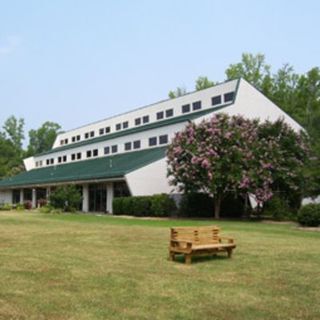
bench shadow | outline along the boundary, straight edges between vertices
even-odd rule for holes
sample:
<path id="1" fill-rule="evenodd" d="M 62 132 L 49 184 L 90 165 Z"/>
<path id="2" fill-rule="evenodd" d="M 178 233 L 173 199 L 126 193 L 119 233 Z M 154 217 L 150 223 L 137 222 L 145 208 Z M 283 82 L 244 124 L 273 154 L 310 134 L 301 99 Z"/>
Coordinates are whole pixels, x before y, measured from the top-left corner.
<path id="1" fill-rule="evenodd" d="M 222 255 L 208 255 L 206 256 L 193 256 L 191 265 L 192 264 L 204 263 L 210 261 L 224 260 L 228 260 L 231 259 L 226 256 Z M 184 255 L 176 255 L 174 261 L 170 261 L 170 262 L 182 264 L 186 264 L 185 261 Z"/>

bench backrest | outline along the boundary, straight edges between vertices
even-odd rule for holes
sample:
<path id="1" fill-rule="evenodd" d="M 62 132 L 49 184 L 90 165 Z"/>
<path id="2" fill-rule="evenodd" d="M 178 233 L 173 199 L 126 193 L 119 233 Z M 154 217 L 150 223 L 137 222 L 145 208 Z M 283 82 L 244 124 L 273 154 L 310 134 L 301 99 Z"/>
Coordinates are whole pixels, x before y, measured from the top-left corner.
<path id="1" fill-rule="evenodd" d="M 213 243 L 218 243 L 219 241 L 219 233 L 220 229 L 216 226 L 206 226 L 204 227 L 177 227 L 171 228 L 171 240 L 190 241 L 194 243 L 200 244 Z"/>

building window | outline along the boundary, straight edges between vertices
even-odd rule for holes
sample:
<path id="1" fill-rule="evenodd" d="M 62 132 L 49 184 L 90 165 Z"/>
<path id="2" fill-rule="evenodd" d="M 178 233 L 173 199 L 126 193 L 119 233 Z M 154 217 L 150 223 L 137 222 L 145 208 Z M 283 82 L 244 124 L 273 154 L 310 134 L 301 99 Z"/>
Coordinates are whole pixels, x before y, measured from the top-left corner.
<path id="1" fill-rule="evenodd" d="M 64 144 L 64 140 L 61 140 L 60 143 L 60 145 L 63 145 Z"/>
<path id="2" fill-rule="evenodd" d="M 160 112 L 158 112 L 157 115 L 157 120 L 160 120 L 164 118 L 164 112 L 162 111 Z"/>
<path id="3" fill-rule="evenodd" d="M 187 105 L 183 105 L 182 108 L 182 113 L 186 113 L 190 112 L 190 104 L 185 104 Z"/>
<path id="4" fill-rule="evenodd" d="M 66 162 L 67 160 L 67 156 L 63 156 L 63 162 Z"/>
<path id="5" fill-rule="evenodd" d="M 140 149 L 141 147 L 141 141 L 139 140 L 135 141 L 133 143 L 133 148 L 136 149 Z"/>
<path id="6" fill-rule="evenodd" d="M 80 160 L 82 156 L 82 154 L 81 153 L 77 153 L 77 160 Z"/>
<path id="7" fill-rule="evenodd" d="M 94 157 L 98 156 L 98 149 L 94 149 L 93 151 L 93 155 Z"/>
<path id="8" fill-rule="evenodd" d="M 39 166 L 42 167 L 42 160 L 39 161 Z"/>
<path id="9" fill-rule="evenodd" d="M 224 95 L 224 102 L 226 102 L 233 101 L 234 97 L 234 92 L 230 92 L 225 94 Z"/>
<path id="10" fill-rule="evenodd" d="M 118 150 L 118 146 L 117 145 L 113 145 L 111 148 L 112 153 L 116 153 Z"/>
<path id="11" fill-rule="evenodd" d="M 106 154 L 106 155 L 110 153 L 110 147 L 108 146 L 104 148 L 104 154 Z"/>
<path id="12" fill-rule="evenodd" d="M 123 124 L 123 129 L 125 129 L 129 127 L 129 124 L 127 120 L 126 122 L 123 122 L 122 126 Z"/>
<path id="13" fill-rule="evenodd" d="M 54 158 L 51 158 L 50 160 L 50 164 L 54 164 Z"/>
<path id="14" fill-rule="evenodd" d="M 173 109 L 170 109 L 166 110 L 166 117 L 169 118 L 167 117 L 172 117 L 173 115 Z"/>
<path id="15" fill-rule="evenodd" d="M 58 157 L 58 163 L 61 163 L 62 161 L 62 157 Z"/>
<path id="16" fill-rule="evenodd" d="M 141 118 L 136 118 L 135 120 L 135 124 L 136 126 L 141 124 Z"/>
<path id="17" fill-rule="evenodd" d="M 132 143 L 130 142 L 128 142 L 124 144 L 124 147 L 125 151 L 130 151 L 132 148 Z"/>
<path id="18" fill-rule="evenodd" d="M 88 139 L 89 137 L 89 133 L 85 133 L 85 139 Z"/>
<path id="19" fill-rule="evenodd" d="M 212 102 L 213 107 L 214 105 L 218 105 L 221 104 L 221 95 L 217 96 L 215 96 L 211 98 Z"/>
<path id="20" fill-rule="evenodd" d="M 149 138 L 149 146 L 153 146 L 157 145 L 157 137 L 153 137 Z"/>
<path id="21" fill-rule="evenodd" d="M 108 133 L 110 133 L 110 127 L 106 127 L 105 130 L 106 135 Z"/>
<path id="22" fill-rule="evenodd" d="M 68 144 L 68 139 L 65 139 L 65 142 L 63 143 Z"/>
<path id="23" fill-rule="evenodd" d="M 104 134 L 104 128 L 100 128 L 99 130 L 99 134 L 102 135 Z"/>
<path id="24" fill-rule="evenodd" d="M 122 130 L 121 129 L 121 123 L 117 124 L 116 125 L 116 131 Z"/>
<path id="25" fill-rule="evenodd" d="M 80 139 L 80 135 L 77 135 L 76 140 L 79 141 L 80 141 L 81 137 Z"/>
<path id="26" fill-rule="evenodd" d="M 143 122 L 144 124 L 149 122 L 149 116 L 144 116 L 143 118 Z"/>
<path id="27" fill-rule="evenodd" d="M 159 136 L 159 144 L 167 144 L 168 142 L 168 135 L 163 135 Z"/>
<path id="28" fill-rule="evenodd" d="M 76 154 L 72 154 L 71 157 L 72 162 L 73 161 L 76 160 Z"/>
<path id="29" fill-rule="evenodd" d="M 195 101 L 197 102 L 193 102 L 192 106 L 194 111 L 196 110 L 200 110 L 202 107 L 201 101 Z"/>
<path id="30" fill-rule="evenodd" d="M 76 141 L 76 137 L 74 137 L 76 136 L 72 137 L 72 142 L 75 142 Z"/>
<path id="31" fill-rule="evenodd" d="M 90 137 L 94 137 L 95 135 L 94 131 L 91 131 L 90 133 Z"/>
<path id="32" fill-rule="evenodd" d="M 92 156 L 92 151 L 90 150 L 88 150 L 86 154 L 88 159 L 89 158 Z"/>
<path id="33" fill-rule="evenodd" d="M 46 161 L 46 165 L 49 165 L 50 164 L 50 160 L 48 158 Z"/>

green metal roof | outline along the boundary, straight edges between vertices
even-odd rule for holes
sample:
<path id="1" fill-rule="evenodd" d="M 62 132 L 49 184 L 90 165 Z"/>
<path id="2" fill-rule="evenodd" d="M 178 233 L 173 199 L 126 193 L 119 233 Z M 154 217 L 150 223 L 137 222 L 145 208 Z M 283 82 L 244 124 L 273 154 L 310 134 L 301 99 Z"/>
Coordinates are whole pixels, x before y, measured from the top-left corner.
<path id="1" fill-rule="evenodd" d="M 117 178 L 121 178 L 126 174 L 165 157 L 166 146 L 159 148 L 152 148 L 139 151 L 131 152 L 105 157 L 54 166 L 38 169 L 34 169 L 0 181 L 0 189 L 2 189 L 25 186 L 46 185 L 57 183 L 104 179 Z"/>
<path id="2" fill-rule="evenodd" d="M 145 131 L 166 126 L 175 124 L 186 121 L 195 119 L 202 116 L 219 110 L 233 104 L 235 102 L 231 102 L 217 107 L 213 107 L 203 110 L 176 117 L 172 117 L 172 118 L 160 121 L 155 122 L 137 127 L 121 131 L 106 135 L 94 138 L 76 143 L 73 143 L 69 145 L 58 147 L 34 156 L 36 157 L 63 151 L 99 142 L 105 141 L 124 136 Z"/>

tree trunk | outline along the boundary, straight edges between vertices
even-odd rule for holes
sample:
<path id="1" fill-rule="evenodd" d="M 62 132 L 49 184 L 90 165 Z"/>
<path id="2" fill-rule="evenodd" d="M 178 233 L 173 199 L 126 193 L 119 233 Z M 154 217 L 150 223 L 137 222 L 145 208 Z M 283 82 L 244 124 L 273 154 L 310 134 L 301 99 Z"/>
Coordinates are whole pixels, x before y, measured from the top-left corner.
<path id="1" fill-rule="evenodd" d="M 221 201 L 221 197 L 222 196 L 218 195 L 214 197 L 214 218 L 216 219 L 220 219 L 220 215 Z"/>

